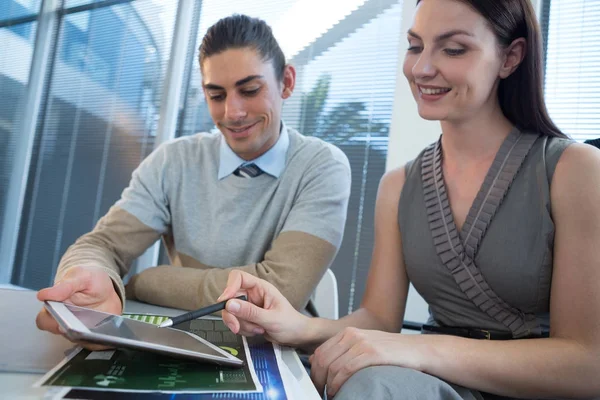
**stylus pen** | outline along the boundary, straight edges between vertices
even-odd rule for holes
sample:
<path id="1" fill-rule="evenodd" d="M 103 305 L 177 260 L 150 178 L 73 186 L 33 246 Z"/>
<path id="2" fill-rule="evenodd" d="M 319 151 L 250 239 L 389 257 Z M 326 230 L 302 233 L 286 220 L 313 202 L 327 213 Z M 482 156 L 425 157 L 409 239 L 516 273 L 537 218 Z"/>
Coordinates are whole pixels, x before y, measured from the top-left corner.
<path id="1" fill-rule="evenodd" d="M 198 309 L 166 320 L 158 326 L 162 328 L 165 327 L 169 327 L 175 325 L 195 319 L 224 309 L 226 304 L 230 299 L 215 304 Z M 247 299 L 246 295 L 242 295 L 234 298 L 237 299 L 246 301 Z"/>

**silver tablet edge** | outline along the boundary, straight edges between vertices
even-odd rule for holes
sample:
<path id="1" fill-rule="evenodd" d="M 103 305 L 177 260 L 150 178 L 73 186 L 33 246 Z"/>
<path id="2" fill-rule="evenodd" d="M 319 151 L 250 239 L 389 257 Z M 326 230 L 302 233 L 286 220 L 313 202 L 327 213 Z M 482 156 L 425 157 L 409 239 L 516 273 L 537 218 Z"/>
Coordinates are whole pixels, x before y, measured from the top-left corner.
<path id="1" fill-rule="evenodd" d="M 193 352 L 178 348 L 140 341 L 101 334 L 92 332 L 82 324 L 86 331 L 75 329 L 67 324 L 63 317 L 54 309 L 51 303 L 63 304 L 59 302 L 45 302 L 45 306 L 61 327 L 67 332 L 67 336 L 73 340 L 86 340 L 101 344 L 124 345 L 138 349 L 147 350 L 156 350 L 160 351 L 164 354 L 178 354 L 194 360 L 210 360 L 219 362 L 224 365 L 243 366 L 244 362 L 214 345 L 195 335 L 185 331 L 179 331 L 185 333 L 223 355 L 223 357 L 219 357 L 203 353 Z M 92 310 L 107 315 L 114 315 L 100 311 Z M 170 328 L 157 328 L 158 329 L 172 329 Z M 137 322 L 143 323 L 145 322 L 131 320 Z M 64 308 L 70 313 L 67 307 Z M 80 308 L 86 308 L 84 307 L 74 306 Z"/>

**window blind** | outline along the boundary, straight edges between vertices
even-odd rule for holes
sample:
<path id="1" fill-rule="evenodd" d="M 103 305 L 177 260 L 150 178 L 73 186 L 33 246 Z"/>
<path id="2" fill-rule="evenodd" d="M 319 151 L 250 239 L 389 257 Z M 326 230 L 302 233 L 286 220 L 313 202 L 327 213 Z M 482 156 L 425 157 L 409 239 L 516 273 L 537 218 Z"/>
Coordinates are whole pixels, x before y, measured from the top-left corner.
<path id="1" fill-rule="evenodd" d="M 7 204 L 9 196 L 11 182 L 15 180 L 13 175 L 19 171 L 15 169 L 17 149 L 21 146 L 20 135 L 20 128 L 25 112 L 24 107 L 33 53 L 33 45 L 35 38 L 37 25 L 36 20 L 40 5 L 40 0 L 25 1 L 5 0 L 0 2 L 0 94 L 0 158 L 0 240 L 3 244 L 7 240 L 2 236 L 8 232 L 2 229 L 7 224 L 9 208 Z"/>
<path id="2" fill-rule="evenodd" d="M 37 14 L 40 8 L 41 0 L 4 0 L 0 2 L 0 21 L 4 22 L 9 21 L 16 21 Z M 16 28 L 17 23 L 12 24 Z"/>
<path id="3" fill-rule="evenodd" d="M 575 139 L 581 141 L 600 137 L 600 32 L 598 28 L 600 21 L 600 0 L 546 0 L 542 17 L 542 24 L 547 32 L 545 84 L 545 95 L 550 115 L 560 129 Z"/>
<path id="4" fill-rule="evenodd" d="M 169 57 L 177 0 L 154 1 L 148 0 L 115 2 L 67 2 L 61 13 L 53 60 L 48 72 L 48 83 L 34 144 L 12 283 L 32 288 L 44 287 L 51 283 L 60 257 L 79 236 L 90 231 L 98 220 L 118 198 L 128 183 L 133 170 L 153 149 L 159 106 L 167 61 Z"/>
<path id="5" fill-rule="evenodd" d="M 375 199 L 380 178 L 385 171 L 388 136 L 397 71 L 402 0 L 353 0 L 327 1 L 301 0 L 297 1 L 239 0 L 224 2 L 217 0 L 205 0 L 202 4 L 198 34 L 197 46 L 209 27 L 219 19 L 235 12 L 263 19 L 270 25 L 288 61 L 297 68 L 297 80 L 294 94 L 284 104 L 283 117 L 288 125 L 309 136 L 317 136 L 340 147 L 349 158 L 352 170 L 352 189 L 343 243 L 332 267 L 338 281 L 341 316 L 357 308 L 363 296 L 373 243 L 373 223 Z M 203 131 L 217 132 L 204 101 L 196 52 L 192 60 L 193 65 L 179 135 L 188 135 Z"/>

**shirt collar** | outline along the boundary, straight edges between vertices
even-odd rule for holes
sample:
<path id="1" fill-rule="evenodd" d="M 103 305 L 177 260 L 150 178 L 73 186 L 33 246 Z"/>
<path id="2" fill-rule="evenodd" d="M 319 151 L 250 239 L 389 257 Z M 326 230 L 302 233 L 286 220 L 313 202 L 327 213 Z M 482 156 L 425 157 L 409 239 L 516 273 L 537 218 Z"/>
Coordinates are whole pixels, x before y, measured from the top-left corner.
<path id="1" fill-rule="evenodd" d="M 289 147 L 289 135 L 286 125 L 282 121 L 280 134 L 276 143 L 266 152 L 254 160 L 247 161 L 238 156 L 229 146 L 222 136 L 220 142 L 220 152 L 218 178 L 220 180 L 232 174 L 241 164 L 248 163 L 253 163 L 266 173 L 278 179 L 285 167 L 287 151 Z"/>

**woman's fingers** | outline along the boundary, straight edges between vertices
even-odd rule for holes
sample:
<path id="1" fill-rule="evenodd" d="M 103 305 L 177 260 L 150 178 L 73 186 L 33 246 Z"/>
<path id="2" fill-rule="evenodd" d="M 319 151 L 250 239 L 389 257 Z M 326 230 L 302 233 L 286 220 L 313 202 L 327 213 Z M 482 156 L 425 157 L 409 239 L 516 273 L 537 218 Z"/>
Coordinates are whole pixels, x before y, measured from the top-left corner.
<path id="1" fill-rule="evenodd" d="M 222 293 L 217 300 L 220 301 L 231 298 L 235 297 L 236 294 L 241 291 L 247 291 L 256 288 L 264 283 L 264 281 L 250 274 L 243 271 L 237 270 L 233 270 L 228 274 L 228 279 L 225 290 Z"/>
<path id="2" fill-rule="evenodd" d="M 275 316 L 271 314 L 276 314 L 276 311 L 272 310 L 266 310 L 253 304 L 250 302 L 238 300 L 229 300 L 226 305 L 226 311 L 236 317 L 238 320 L 251 323 L 263 327 L 268 328 L 271 321 Z"/>
<path id="3" fill-rule="evenodd" d="M 325 352 L 321 351 L 317 354 L 318 349 L 309 359 L 311 366 L 311 378 L 315 386 L 320 394 L 323 395 L 328 378 L 330 364 L 343 353 L 339 351 L 331 351 Z"/>
<path id="4" fill-rule="evenodd" d="M 224 323 L 233 333 L 238 334 L 240 330 L 240 323 L 238 319 L 232 314 L 226 311 L 226 310 L 222 310 L 222 318 Z"/>
<path id="5" fill-rule="evenodd" d="M 366 355 L 357 352 L 356 347 L 353 347 L 344 354 L 330 364 L 327 377 L 327 396 L 334 397 L 344 383 L 355 373 L 359 370 L 369 365 Z"/>
<path id="6" fill-rule="evenodd" d="M 346 329 L 328 340 L 316 349 L 314 353 L 309 360 L 311 364 L 311 379 L 322 395 L 326 384 L 329 380 L 329 373 L 331 365 L 346 354 L 352 347 L 353 343 L 353 334 Z"/>
<path id="7" fill-rule="evenodd" d="M 245 336 L 250 336 L 261 335 L 265 333 L 265 329 L 257 325 L 249 323 L 242 323 L 238 334 Z"/>
<path id="8" fill-rule="evenodd" d="M 223 311 L 222 315 L 223 321 L 233 333 L 248 336 L 260 335 L 265 333 L 265 329 L 260 326 L 247 321 L 240 320 L 230 313 Z"/>

